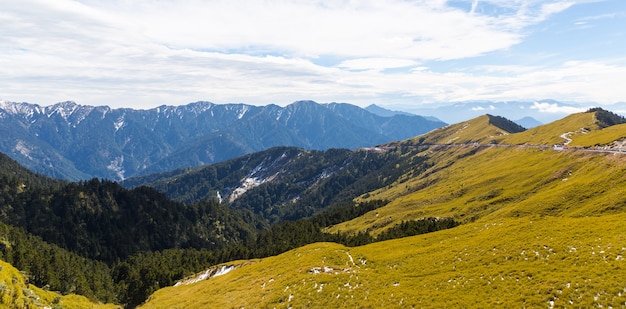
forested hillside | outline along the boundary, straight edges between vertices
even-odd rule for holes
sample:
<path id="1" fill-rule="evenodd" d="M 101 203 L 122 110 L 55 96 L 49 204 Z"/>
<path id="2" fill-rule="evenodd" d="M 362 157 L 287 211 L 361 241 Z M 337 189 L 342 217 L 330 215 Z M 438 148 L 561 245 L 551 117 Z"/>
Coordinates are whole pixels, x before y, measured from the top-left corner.
<path id="1" fill-rule="evenodd" d="M 588 280 L 596 275 L 622 277 L 626 231 L 619 223 L 626 209 L 621 188 L 626 186 L 623 148 L 626 137 L 619 130 L 621 120 L 603 111 L 593 110 L 526 131 L 503 119 L 487 115 L 404 141 L 358 150 L 337 149 L 314 151 L 282 146 L 216 164 L 129 180 L 127 189 L 114 182 L 96 179 L 72 183 L 50 179 L 30 172 L 5 156 L 0 156 L 0 220 L 0 257 L 23 271 L 30 283 L 65 294 L 77 293 L 98 301 L 116 303 L 131 308 L 141 304 L 154 292 L 187 277 L 196 282 L 193 275 L 216 265 L 233 265 L 229 282 L 184 284 L 155 293 L 146 307 L 170 307 L 188 292 L 186 307 L 202 307 L 203 303 L 219 304 L 237 296 L 236 306 L 308 306 L 320 304 L 333 307 L 370 305 L 400 307 L 404 305 L 463 306 L 476 303 L 467 291 L 479 281 L 484 306 L 514 304 L 541 306 L 546 304 L 623 305 L 613 278 L 597 283 Z M 445 302 L 426 298 L 426 294 L 444 296 L 453 288 L 466 294 Z M 511 301 L 502 300 L 520 285 L 535 292 Z M 575 147 L 553 147 L 551 134 Z M 600 258 L 607 262 L 610 271 L 593 272 Z M 558 267 L 580 274 L 568 281 Z M 264 285 L 267 289 L 258 293 L 236 294 L 238 290 L 252 291 Z M 498 292 L 487 293 L 490 285 L 498 286 Z M 521 281 L 530 275 L 538 281 Z M 559 278 L 553 285 L 548 277 Z M 606 229 L 596 228 L 604 221 Z M 444 230 L 427 236 L 414 236 Z"/>
<path id="2" fill-rule="evenodd" d="M 387 185 L 411 168 L 416 174 L 429 167 L 430 163 L 425 163 L 425 158 L 413 155 L 423 149 L 412 148 L 381 151 L 375 148 L 352 151 L 344 149 L 333 149 L 325 151 L 310 151 L 294 148 L 278 147 L 221 163 L 172 173 L 130 179 L 122 184 L 130 187 L 140 185 L 150 186 L 176 200 L 191 203 L 202 200 L 215 200 L 220 199 L 232 209 L 250 211 L 264 219 L 269 224 L 287 220 L 294 220 L 312 215 L 330 205 L 349 202 L 357 196 Z"/>
<path id="3" fill-rule="evenodd" d="M 229 206 L 219 204 L 216 198 L 184 204 L 172 201 L 151 188 L 143 187 L 127 190 L 113 182 L 95 179 L 76 183 L 65 183 L 31 173 L 6 156 L 2 157 L 3 174 L 2 183 L 2 219 L 13 226 L 4 226 L 2 257 L 27 273 L 32 283 L 64 293 L 77 293 L 106 302 L 118 302 L 132 307 L 144 301 L 149 294 L 209 265 L 236 259 L 258 258 L 277 254 L 312 242 L 332 241 L 353 246 L 377 241 L 365 232 L 355 236 L 323 233 L 322 228 L 357 217 L 384 204 L 376 201 L 355 205 L 351 200 L 354 196 L 378 186 L 380 179 L 363 177 L 385 167 L 392 176 L 399 167 L 399 152 L 391 155 L 367 151 L 332 150 L 324 152 L 310 152 L 294 148 L 276 148 L 256 158 L 246 157 L 240 161 L 234 160 L 223 164 L 232 168 L 220 171 L 227 174 L 240 169 L 239 162 L 246 162 L 258 172 L 268 172 L 256 167 L 269 163 L 271 158 L 289 161 L 294 158 L 303 158 L 288 169 L 279 164 L 273 167 L 284 172 L 285 182 L 263 189 L 259 195 L 271 192 L 281 198 L 294 199 L 282 190 L 286 182 L 293 181 L 299 194 L 314 187 L 308 198 L 316 203 L 303 210 L 295 208 L 282 217 L 274 217 L 275 222 L 293 220 L 317 213 L 313 218 L 285 222 L 268 228 L 271 217 L 248 205 L 257 205 L 253 193 Z M 427 232 L 454 226 L 454 222 L 426 221 L 400 227 L 386 238 Z M 320 174 L 328 173 L 330 181 L 319 186 Z M 334 172 L 340 176 L 330 177 Z"/>
<path id="4" fill-rule="evenodd" d="M 331 235 L 352 235 L 358 239 L 364 236 L 385 239 L 399 228 L 407 229 L 407 222 L 423 222 L 424 218 L 444 218 L 463 224 L 443 232 L 353 248 L 320 243 L 291 251 L 273 258 L 245 263 L 229 263 L 234 268 L 230 273 L 201 283 L 164 289 L 154 294 L 145 307 L 154 308 L 166 307 L 174 301 L 189 308 L 198 307 L 210 297 L 212 303 L 239 306 L 259 305 L 272 307 L 309 306 L 356 307 L 453 306 L 570 306 L 619 307 L 625 304 L 623 287 L 618 278 L 625 277 L 623 259 L 626 231 L 620 224 L 626 209 L 621 190 L 626 184 L 624 161 L 620 148 L 599 148 L 587 141 L 576 148 L 552 147 L 552 139 L 573 143 L 591 133 L 608 138 L 604 145 L 614 145 L 626 138 L 605 125 L 596 109 L 533 130 L 518 133 L 505 131 L 507 120 L 482 117 L 432 132 L 409 141 L 379 146 L 379 152 L 401 152 L 406 160 L 415 160 L 421 164 L 408 164 L 393 182 L 360 196 L 357 200 L 365 202 L 384 199 L 390 202 L 355 218 L 331 226 L 322 230 Z M 588 133 L 563 135 L 583 128 Z M 524 144 L 513 144 L 508 141 L 527 139 Z M 188 295 L 185 300 L 178 298 L 179 292 Z M 607 141 L 613 135 L 617 140 Z"/>
<path id="5" fill-rule="evenodd" d="M 253 216 L 234 212 L 212 201 L 204 201 L 190 205 L 171 201 L 153 189 L 142 187 L 132 190 L 126 190 L 116 183 L 94 179 L 86 182 L 59 184 L 55 182 L 50 187 L 26 185 L 27 180 L 36 183 L 43 183 L 47 180 L 28 173 L 24 173 L 27 177 L 23 180 L 20 175 L 4 175 L 0 197 L 3 205 L 0 216 L 3 222 L 19 227 L 50 242 L 87 257 L 103 261 L 112 262 L 138 252 L 161 250 L 169 248 L 221 248 L 227 245 L 239 242 L 254 235 L 255 220 Z M 3 165 L 8 166 L 15 163 L 5 158 Z"/>
<path id="6" fill-rule="evenodd" d="M 44 289 L 38 287 L 29 282 L 29 277 L 24 275 L 24 272 L 15 268 L 10 264 L 0 260 L 0 308 L 22 309 L 33 308 L 64 308 L 87 309 L 120 309 L 122 306 L 111 304 L 104 304 L 88 299 L 87 297 L 75 294 L 62 295 L 56 292 L 49 291 L 48 288 Z M 69 265 L 54 265 L 65 268 Z M 80 271 L 87 271 L 84 268 Z"/>

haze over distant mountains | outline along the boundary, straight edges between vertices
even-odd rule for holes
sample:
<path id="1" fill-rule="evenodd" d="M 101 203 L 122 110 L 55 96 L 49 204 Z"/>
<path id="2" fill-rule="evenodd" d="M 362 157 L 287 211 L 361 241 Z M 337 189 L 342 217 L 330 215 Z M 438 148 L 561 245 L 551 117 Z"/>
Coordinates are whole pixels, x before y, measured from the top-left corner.
<path id="1" fill-rule="evenodd" d="M 162 106 L 147 110 L 115 109 L 105 106 L 85 106 L 70 101 L 44 107 L 35 104 L 0 101 L 0 132 L 3 136 L 0 150 L 31 170 L 54 177 L 71 180 L 86 179 L 94 177 L 118 180 L 133 176 L 217 162 L 277 146 L 294 146 L 308 149 L 353 148 L 366 147 L 415 136 L 445 125 L 444 122 L 415 115 L 393 113 L 389 115 L 382 116 L 353 105 L 339 103 L 321 104 L 311 101 L 299 101 L 284 107 L 275 105 L 257 106 L 242 104 L 215 104 L 208 102 L 197 102 L 182 106 Z"/>
<path id="2" fill-rule="evenodd" d="M 294 146 L 306 149 L 355 148 L 371 146 L 412 137 L 451 123 L 459 122 L 488 113 L 509 118 L 525 128 L 531 128 L 571 113 L 586 111 L 592 105 L 572 104 L 549 100 L 531 102 L 519 101 L 506 102 L 472 101 L 407 109 L 403 111 L 389 109 L 373 104 L 365 108 L 343 103 L 320 104 L 312 101 L 298 101 L 284 107 L 275 105 L 255 106 L 244 104 L 216 104 L 208 102 L 197 102 L 182 106 L 161 106 L 146 110 L 123 108 L 113 109 L 107 106 L 87 106 L 67 101 L 46 107 L 35 104 L 0 101 L 0 132 L 4 137 L 0 144 L 0 150 L 31 170 L 57 178 L 76 180 L 95 177 L 118 180 L 134 176 L 218 162 L 276 146 Z M 620 114 L 626 113 L 626 102 L 612 105 L 612 110 Z"/>
<path id="3" fill-rule="evenodd" d="M 562 118 L 573 113 L 583 112 L 593 107 L 602 107 L 622 115 L 626 115 L 626 103 L 622 102 L 611 105 L 601 105 L 594 103 L 579 103 L 563 102 L 547 99 L 546 100 L 530 101 L 508 101 L 504 102 L 484 101 L 468 101 L 449 103 L 442 103 L 414 106 L 393 107 L 393 108 L 421 115 L 435 116 L 445 122 L 451 123 L 455 123 L 467 120 L 487 113 L 504 117 L 515 121 L 519 124 L 528 128 L 541 124 L 548 123 Z M 526 122 L 521 120 L 526 117 L 530 117 L 537 121 Z"/>

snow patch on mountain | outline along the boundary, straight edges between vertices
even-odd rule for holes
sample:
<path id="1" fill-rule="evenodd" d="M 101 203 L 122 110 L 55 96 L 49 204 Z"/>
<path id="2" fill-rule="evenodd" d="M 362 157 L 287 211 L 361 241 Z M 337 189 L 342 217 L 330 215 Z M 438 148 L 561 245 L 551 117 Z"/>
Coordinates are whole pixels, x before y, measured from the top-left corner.
<path id="1" fill-rule="evenodd" d="M 189 278 L 179 281 L 173 286 L 175 287 L 184 285 L 188 285 L 220 276 L 224 275 L 236 269 L 239 266 L 231 265 L 220 265 L 222 266 L 217 266 L 207 269 L 207 270 Z"/>
<path id="2" fill-rule="evenodd" d="M 12 102 L 3 100 L 0 100 L 0 109 L 4 110 L 7 113 L 13 115 L 20 115 L 25 118 L 30 119 L 36 114 L 41 114 L 44 112 L 44 108 L 40 106 L 35 104 L 23 103 Z"/>
<path id="3" fill-rule="evenodd" d="M 291 160 L 286 153 L 282 153 L 280 156 L 272 160 L 269 158 L 264 159 L 262 162 L 250 170 L 247 174 L 241 181 L 239 186 L 231 191 L 228 201 L 232 202 L 248 191 L 265 183 L 272 181 L 281 175 L 284 166 L 288 164 Z"/>
<path id="4" fill-rule="evenodd" d="M 249 106 L 245 105 L 244 105 L 239 113 L 237 117 L 238 119 L 242 119 L 249 110 Z"/>
<path id="5" fill-rule="evenodd" d="M 18 152 L 24 156 L 31 160 L 33 160 L 33 159 L 30 155 L 31 151 L 27 144 L 23 141 L 22 140 L 18 140 L 15 147 L 14 146 L 14 150 Z"/>
<path id="6" fill-rule="evenodd" d="M 116 132 L 121 128 L 124 126 L 125 122 L 125 116 L 124 114 L 118 118 L 114 123 L 115 132 Z"/>
<path id="7" fill-rule="evenodd" d="M 221 204 L 223 200 L 223 199 L 219 191 L 217 191 L 216 196 L 218 200 L 218 204 L 219 203 Z"/>
<path id="8" fill-rule="evenodd" d="M 124 157 L 124 156 L 114 158 L 107 167 L 107 169 L 113 171 L 117 175 L 120 180 L 125 180 L 125 175 L 124 177 L 125 171 L 123 167 Z"/>
<path id="9" fill-rule="evenodd" d="M 102 113 L 101 120 L 104 120 L 105 119 L 107 114 L 111 111 L 110 108 L 106 107 L 101 107 L 97 109 Z"/>
<path id="10" fill-rule="evenodd" d="M 233 190 L 230 196 L 229 201 L 232 202 L 238 198 L 249 190 L 254 188 L 268 181 L 270 181 L 270 179 L 253 178 L 246 178 L 242 179 L 241 185 Z"/>

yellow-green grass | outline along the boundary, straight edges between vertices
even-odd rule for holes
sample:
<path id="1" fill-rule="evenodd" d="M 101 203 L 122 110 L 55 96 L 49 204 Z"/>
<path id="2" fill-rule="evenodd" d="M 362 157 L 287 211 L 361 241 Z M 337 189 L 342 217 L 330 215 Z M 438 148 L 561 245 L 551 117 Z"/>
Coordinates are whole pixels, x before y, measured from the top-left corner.
<path id="1" fill-rule="evenodd" d="M 497 138 L 499 142 L 505 144 L 531 144 L 538 145 L 543 144 L 548 145 L 557 144 L 561 144 L 566 141 L 560 135 L 570 132 L 574 132 L 568 137 L 575 139 L 578 135 L 582 135 L 580 129 L 585 129 L 589 131 L 594 131 L 599 129 L 596 118 L 595 113 L 576 113 L 568 116 L 562 119 L 521 132 Z"/>
<path id="2" fill-rule="evenodd" d="M 430 144 L 458 144 L 474 142 L 481 142 L 486 143 L 498 137 L 509 134 L 508 133 L 497 127 L 489 123 L 489 118 L 486 114 L 473 119 L 434 130 L 428 133 L 409 140 L 407 142 L 414 143 L 423 138 L 423 143 Z"/>
<path id="3" fill-rule="evenodd" d="M 27 284 L 24 279 L 24 275 L 10 264 L 0 260 L 0 308 L 54 308 L 77 309 L 87 309 L 91 308 L 98 309 L 107 309 L 120 308 L 122 307 L 111 304 L 101 304 L 95 303 L 82 296 L 76 295 L 69 295 L 63 296 L 57 293 L 41 289 L 31 284 Z"/>
<path id="4" fill-rule="evenodd" d="M 534 149 L 519 147 L 498 147 L 478 148 L 467 146 L 434 151 L 429 154 L 436 164 L 424 173 L 414 176 L 406 175 L 394 184 L 369 193 L 367 199 L 386 199 L 391 201 L 388 205 L 354 219 L 329 228 L 329 232 L 343 232 L 354 233 L 367 230 L 375 235 L 383 230 L 403 221 L 429 217 L 451 217 L 464 222 L 484 219 L 493 219 L 540 214 L 558 216 L 596 216 L 608 213 L 624 212 L 626 208 L 625 190 L 626 186 L 626 156 L 622 155 Z"/>
<path id="5" fill-rule="evenodd" d="M 449 230 L 351 248 L 329 243 L 317 243 L 300 248 L 244 266 L 225 275 L 190 285 L 162 289 L 153 294 L 143 308 L 405 308 L 419 307 L 434 308 L 500 307 L 505 308 L 539 307 L 591 307 L 618 308 L 626 306 L 626 236 L 625 213 L 598 217 L 571 218 L 535 216 L 469 223 Z M 312 270 L 328 268 L 328 272 L 316 273 Z"/>
<path id="6" fill-rule="evenodd" d="M 363 196 L 357 200 L 386 199 L 391 203 L 361 217 L 329 228 L 329 232 L 358 232 L 367 230 L 375 235 L 401 221 L 430 217 L 453 217 L 465 224 L 449 230 L 352 248 L 330 243 L 313 244 L 242 266 L 225 275 L 190 285 L 161 289 L 151 296 L 143 308 L 328 308 L 495 307 L 626 307 L 626 228 L 625 221 L 626 155 L 515 147 L 479 147 L 467 146 L 434 146 L 416 155 L 429 157 L 432 167 L 419 173 L 407 173 L 392 184 Z M 514 135 L 501 136 L 499 142 L 514 144 L 549 144 L 562 142 L 561 134 L 585 128 L 594 134 L 595 114 L 577 114 L 564 119 L 556 125 L 541 128 L 514 142 L 504 140 Z M 421 137 L 425 143 L 442 143 L 455 144 L 478 141 L 484 144 L 492 138 L 480 117 L 463 125 L 440 129 L 449 133 L 435 131 Z M 474 123 L 474 132 L 463 135 Z M 570 134 L 575 141 L 582 135 Z M 486 138 L 471 138 L 477 134 Z"/>
<path id="7" fill-rule="evenodd" d="M 615 141 L 620 140 L 626 139 L 626 124 L 621 124 L 608 127 L 601 130 L 597 131 L 590 132 L 586 134 L 577 134 L 576 136 L 572 137 L 573 141 L 568 145 L 576 147 L 589 147 L 598 146 L 609 145 Z"/>
<path id="8" fill-rule="evenodd" d="M 437 129 L 403 142 L 389 144 L 392 145 L 415 144 L 419 141 L 425 144 L 463 144 L 477 142 L 481 144 L 493 143 L 515 145 L 545 145 L 562 144 L 568 141 L 561 136 L 566 133 L 568 138 L 572 139 L 571 146 L 582 147 L 588 147 L 610 144 L 614 141 L 626 138 L 626 124 L 612 126 L 601 130 L 596 117 L 596 113 L 576 113 L 562 119 L 521 132 L 510 134 L 489 123 L 489 117 L 485 115 L 463 122 Z"/>

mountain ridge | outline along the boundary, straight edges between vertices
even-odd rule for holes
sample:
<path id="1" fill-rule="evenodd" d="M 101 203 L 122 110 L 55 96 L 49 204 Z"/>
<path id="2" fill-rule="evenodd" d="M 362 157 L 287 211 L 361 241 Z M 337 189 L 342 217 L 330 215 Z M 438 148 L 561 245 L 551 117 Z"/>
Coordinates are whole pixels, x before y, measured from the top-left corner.
<path id="1" fill-rule="evenodd" d="M 127 177 L 217 162 L 277 146 L 294 146 L 309 149 L 346 148 L 353 149 L 406 138 L 442 126 L 442 122 L 429 120 L 419 116 L 396 116 L 384 117 L 373 114 L 353 105 L 336 103 L 322 104 L 311 101 L 298 101 L 284 107 L 275 105 L 257 106 L 242 104 L 217 104 L 201 101 L 179 106 L 164 105 L 146 110 L 137 110 L 125 108 L 113 109 L 107 106 L 87 106 L 68 101 L 44 107 L 34 104 L 2 101 L 0 105 L 0 133 L 7 137 L 0 144 L 0 150 L 30 169 L 50 176 L 71 180 L 87 179 L 93 177 L 121 180 Z"/>
<path id="2" fill-rule="evenodd" d="M 277 147 L 218 163 L 147 176 L 132 186 L 151 185 L 162 193 L 144 187 L 125 191 L 112 182 L 95 180 L 61 186 L 63 194 L 34 190 L 7 171 L 0 175 L 2 199 L 12 206 L 1 208 L 8 214 L 14 212 L 45 232 L 54 221 L 63 223 L 52 232 L 83 241 L 88 227 L 106 230 L 106 221 L 96 217 L 105 207 L 139 209 L 143 215 L 128 220 L 134 228 L 147 228 L 148 234 L 125 229 L 117 245 L 130 238 L 129 245 L 157 241 L 112 267 L 112 279 L 123 295 L 119 297 L 129 308 L 141 303 L 156 289 L 172 284 L 193 272 L 221 265 L 232 271 L 221 276 L 158 291 L 146 302 L 145 307 L 171 307 L 173 302 L 190 301 L 184 306 L 199 307 L 208 303 L 244 306 L 363 306 L 400 307 L 406 306 L 459 307 L 480 304 L 486 306 L 621 306 L 626 301 L 620 279 L 626 276 L 624 216 L 626 212 L 622 189 L 626 185 L 623 119 L 601 110 L 589 110 L 531 130 L 522 131 L 506 118 L 485 115 L 401 141 L 358 149 L 308 150 L 296 147 Z M 217 242 L 230 239 L 229 246 L 217 251 L 191 248 L 170 239 L 173 233 L 186 237 L 218 234 Z M 451 221 L 444 231 L 392 240 L 386 239 L 410 236 L 418 223 Z M 233 228 L 231 210 L 250 214 L 242 232 Z M 50 200 L 62 207 L 52 211 L 60 220 L 51 220 L 44 207 Z M 105 244 L 111 233 L 102 238 L 88 236 L 93 244 Z M 173 216 L 170 209 L 199 210 Z M 23 221 L 2 215 L 2 219 L 13 224 Z M 186 203 L 176 203 L 164 198 L 163 193 Z M 254 110 L 233 116 L 254 117 Z M 124 234 L 145 238 L 136 241 Z M 304 107 L 319 108 L 304 101 Z M 344 245 L 318 242 L 333 241 Z M 552 146 L 559 139 L 561 147 Z"/>
<path id="3" fill-rule="evenodd" d="M 165 308 L 175 303 L 194 308 L 207 301 L 224 306 L 307 307 L 406 307 L 527 306 L 547 306 L 618 307 L 626 304 L 626 289 L 619 279 L 625 275 L 626 233 L 623 224 L 626 208 L 621 192 L 626 183 L 623 154 L 611 152 L 594 152 L 593 148 L 555 149 L 550 144 L 549 134 L 561 139 L 561 131 L 582 126 L 592 129 L 588 134 L 601 134 L 608 144 L 611 137 L 623 138 L 622 123 L 604 127 L 598 123 L 598 112 L 590 111 L 570 116 L 537 130 L 546 133 L 541 135 L 524 132 L 510 133 L 502 129 L 502 118 L 495 126 L 487 115 L 449 126 L 406 141 L 379 146 L 376 151 L 416 150 L 402 155 L 405 159 L 421 157 L 424 165 L 408 164 L 392 183 L 357 197 L 356 202 L 387 200 L 391 202 L 363 215 L 327 228 L 326 233 L 359 235 L 365 231 L 375 236 L 405 222 L 413 222 L 426 218 L 454 218 L 464 224 L 442 231 L 354 247 L 328 243 L 315 243 L 259 260 L 229 262 L 221 265 L 233 268 L 229 273 L 190 285 L 164 288 L 154 293 L 145 304 L 145 308 Z M 526 145 L 506 144 L 520 135 Z M 459 139 L 445 144 L 449 137 L 439 131 L 455 134 Z M 588 135 L 571 136 L 573 142 Z M 443 141 L 439 144 L 426 144 L 430 141 Z M 588 141 L 581 147 L 593 147 Z M 424 170 L 413 170 L 420 165 Z"/>

